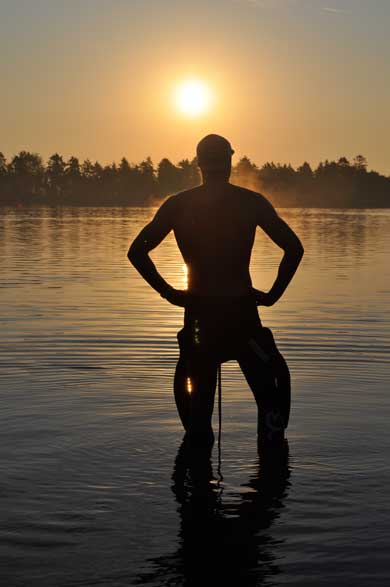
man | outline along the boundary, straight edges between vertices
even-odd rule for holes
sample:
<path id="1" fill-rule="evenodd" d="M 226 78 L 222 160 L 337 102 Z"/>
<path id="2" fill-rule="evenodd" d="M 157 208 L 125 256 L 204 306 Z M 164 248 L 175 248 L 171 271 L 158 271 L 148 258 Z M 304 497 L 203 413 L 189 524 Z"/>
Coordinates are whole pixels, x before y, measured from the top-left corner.
<path id="1" fill-rule="evenodd" d="M 202 138 L 197 147 L 197 157 L 203 180 L 202 185 L 171 196 L 161 206 L 153 219 L 138 235 L 129 249 L 128 258 L 148 283 L 168 302 L 185 308 L 184 327 L 178 334 L 180 357 L 176 369 L 174 386 L 175 398 L 180 417 L 188 436 L 197 442 L 203 438 L 214 439 L 211 424 L 218 368 L 223 361 L 234 359 L 238 361 L 252 391 L 259 409 L 258 435 L 266 435 L 287 427 L 289 408 L 289 380 L 288 371 L 268 329 L 262 328 L 257 309 L 258 305 L 271 306 L 277 302 L 288 286 L 302 258 L 303 247 L 295 233 L 278 215 L 267 199 L 258 193 L 233 185 L 229 182 L 233 150 L 226 138 L 212 134 Z M 249 271 L 250 258 L 257 226 L 263 229 L 274 242 L 285 251 L 277 277 L 269 292 L 263 292 L 253 288 Z M 178 290 L 170 286 L 158 272 L 148 253 L 160 243 L 172 229 L 188 270 L 188 290 Z"/>

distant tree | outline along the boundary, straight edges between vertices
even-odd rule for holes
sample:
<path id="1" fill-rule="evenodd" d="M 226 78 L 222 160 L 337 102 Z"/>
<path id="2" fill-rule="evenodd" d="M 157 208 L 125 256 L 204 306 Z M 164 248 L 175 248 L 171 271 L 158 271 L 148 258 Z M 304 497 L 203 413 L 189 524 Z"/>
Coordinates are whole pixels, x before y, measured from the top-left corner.
<path id="1" fill-rule="evenodd" d="M 273 161 L 272 163 L 267 162 L 269 163 L 265 163 L 259 171 L 259 177 L 262 183 L 266 186 L 271 183 L 272 183 L 274 177 L 276 173 L 276 166 Z"/>
<path id="2" fill-rule="evenodd" d="M 0 153 L 0 177 L 5 176 L 6 176 L 8 171 L 7 162 L 5 157 L 1 151 Z"/>
<path id="3" fill-rule="evenodd" d="M 81 174 L 84 179 L 88 180 L 93 178 L 94 176 L 94 167 L 92 163 L 89 159 L 87 159 L 82 163 L 81 170 Z"/>
<path id="4" fill-rule="evenodd" d="M 304 162 L 301 166 L 298 167 L 296 171 L 299 176 L 304 180 L 312 180 L 313 178 L 313 171 L 309 163 L 308 162 Z"/>
<path id="5" fill-rule="evenodd" d="M 297 168 L 295 174 L 295 185 L 296 187 L 294 196 L 297 203 L 300 202 L 300 204 L 304 206 L 308 204 L 313 197 L 314 186 L 315 182 L 314 173 L 309 163 L 305 161 L 302 165 Z"/>
<path id="6" fill-rule="evenodd" d="M 179 171 L 180 182 L 179 189 L 188 189 L 196 186 L 200 184 L 201 180 L 200 172 L 197 161 L 197 158 L 195 158 L 190 161 L 187 159 L 180 160 L 177 166 Z"/>
<path id="7" fill-rule="evenodd" d="M 8 162 L 0 152 L 0 204 L 31 203 L 82 205 L 145 205 L 156 198 L 190 188 L 200 183 L 200 174 L 196 158 L 192 160 L 184 159 L 175 164 L 163 157 L 155 170 L 150 156 L 137 164 L 131 164 L 124 156 L 118 165 L 114 162 L 103 167 L 97 160 L 94 164 L 87 158 L 81 165 L 77 157 L 71 157 L 66 163 L 58 153 L 52 154 L 45 167 L 39 154 L 21 151 Z M 367 161 L 363 155 L 357 155 L 351 164 L 346 157 L 341 157 L 336 161 L 322 160 L 314 171 L 307 161 L 295 170 L 290 164 L 266 163 L 260 168 L 247 157 L 242 157 L 232 170 L 231 182 L 264 192 L 276 206 L 363 207 L 390 207 L 390 178 L 373 171 L 367 172 Z"/>
<path id="8" fill-rule="evenodd" d="M 346 157 L 342 157 L 338 160 L 337 164 L 339 167 L 343 167 L 343 168 L 351 166 L 350 165 L 349 161 Z"/>
<path id="9" fill-rule="evenodd" d="M 50 197 L 59 200 L 61 197 L 63 192 L 65 181 L 65 177 L 66 165 L 62 157 L 58 153 L 54 153 L 49 159 L 45 171 L 47 190 Z"/>
<path id="10" fill-rule="evenodd" d="M 232 182 L 252 190 L 257 190 L 259 183 L 259 171 L 257 166 L 246 156 L 243 156 L 238 162 L 232 169 Z"/>
<path id="11" fill-rule="evenodd" d="M 234 167 L 233 169 L 233 173 L 239 176 L 244 176 L 252 174 L 255 174 L 257 171 L 257 167 L 247 156 L 243 156 Z"/>
<path id="12" fill-rule="evenodd" d="M 139 166 L 142 174 L 145 177 L 154 178 L 154 168 L 152 160 L 149 156 L 146 159 L 141 162 Z"/>
<path id="13" fill-rule="evenodd" d="M 66 163 L 65 167 L 64 190 L 65 193 L 64 200 L 70 203 L 75 203 L 78 201 L 82 201 L 82 191 L 81 172 L 79 160 L 78 158 L 72 156 Z"/>
<path id="14" fill-rule="evenodd" d="M 158 190 L 160 195 L 164 196 L 168 194 L 172 194 L 179 190 L 180 176 L 180 172 L 178 168 L 167 158 L 163 158 L 158 165 L 157 170 L 157 174 Z"/>
<path id="15" fill-rule="evenodd" d="M 81 176 L 81 172 L 80 165 L 78 158 L 72 157 L 71 157 L 66 164 L 66 168 L 65 172 L 67 177 L 73 182 L 78 182 Z"/>
<path id="16" fill-rule="evenodd" d="M 140 196 L 143 202 L 147 202 L 151 198 L 155 196 L 157 191 L 157 185 L 153 163 L 151 158 L 147 157 L 146 159 L 142 161 L 139 165 L 139 171 L 141 175 L 141 191 Z"/>
<path id="17" fill-rule="evenodd" d="M 111 167 L 111 194 L 112 194 L 117 202 L 123 204 L 130 198 L 132 189 L 132 169 L 127 159 L 123 157 L 120 162 L 118 167 L 116 168 Z M 107 169 L 106 178 L 110 173 Z"/>
<path id="18" fill-rule="evenodd" d="M 42 158 L 38 154 L 25 151 L 21 151 L 19 154 L 14 156 L 10 164 L 12 172 L 19 175 L 36 175 L 34 176 L 42 175 L 44 170 L 43 165 Z"/>
<path id="19" fill-rule="evenodd" d="M 197 163 L 197 159 L 195 158 L 191 161 L 183 158 L 176 166 L 168 158 L 163 158 L 157 166 L 157 172 L 156 176 L 157 180 L 157 189 L 159 194 L 164 196 L 178 192 L 182 190 L 191 188 L 199 185 L 201 180 L 200 173 Z"/>
<path id="20" fill-rule="evenodd" d="M 19 154 L 14 156 L 10 163 L 8 168 L 10 176 L 12 188 L 17 196 L 18 200 L 27 201 L 36 201 L 43 192 L 44 168 L 42 159 L 38 154 L 25 151 L 21 151 Z"/>
<path id="21" fill-rule="evenodd" d="M 95 161 L 95 162 L 93 165 L 93 176 L 94 180 L 96 183 L 100 182 L 102 178 L 103 168 L 99 162 Z"/>
<path id="22" fill-rule="evenodd" d="M 121 179 L 118 167 L 115 162 L 111 162 L 113 164 L 104 166 L 101 172 L 102 178 L 100 186 L 100 190 L 101 194 L 100 199 L 102 199 L 104 203 L 111 205 L 120 204 L 121 185 L 120 184 Z M 95 201 L 97 201 L 96 188 L 95 191 Z"/>
<path id="23" fill-rule="evenodd" d="M 361 155 L 357 155 L 354 159 L 354 167 L 360 172 L 366 172 L 367 170 L 367 161 L 365 157 Z"/>
<path id="24" fill-rule="evenodd" d="M 127 177 L 130 175 L 131 169 L 130 165 L 128 161 L 125 157 L 123 157 L 120 162 L 118 170 L 119 173 L 126 177 Z"/>
<path id="25" fill-rule="evenodd" d="M 0 152 L 0 203 L 7 203 L 9 195 L 8 190 L 8 167 L 6 159 L 2 152 Z"/>

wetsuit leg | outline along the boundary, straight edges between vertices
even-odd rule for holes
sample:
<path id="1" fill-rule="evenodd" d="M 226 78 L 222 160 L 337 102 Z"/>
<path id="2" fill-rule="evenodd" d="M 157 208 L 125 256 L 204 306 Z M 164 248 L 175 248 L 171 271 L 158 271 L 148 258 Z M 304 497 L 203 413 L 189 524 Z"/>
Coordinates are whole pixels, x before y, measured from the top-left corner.
<path id="1" fill-rule="evenodd" d="M 217 371 L 218 363 L 205 356 L 195 356 L 185 357 L 181 355 L 177 364 L 174 381 L 174 394 L 178 412 L 186 432 L 195 437 L 210 438 L 212 435 L 212 418 L 217 377 Z"/>
<path id="2" fill-rule="evenodd" d="M 259 441 L 278 441 L 284 439 L 284 424 L 280 402 L 281 402 L 278 392 L 274 374 L 267 364 L 256 352 L 248 343 L 237 358 L 241 369 L 253 393 L 258 409 L 258 425 L 257 429 Z"/>
<path id="3" fill-rule="evenodd" d="M 188 385 L 189 370 L 188 363 L 181 355 L 176 365 L 176 369 L 174 379 L 174 396 L 179 416 L 185 430 L 187 430 L 189 426 L 190 406 L 190 397 Z"/>

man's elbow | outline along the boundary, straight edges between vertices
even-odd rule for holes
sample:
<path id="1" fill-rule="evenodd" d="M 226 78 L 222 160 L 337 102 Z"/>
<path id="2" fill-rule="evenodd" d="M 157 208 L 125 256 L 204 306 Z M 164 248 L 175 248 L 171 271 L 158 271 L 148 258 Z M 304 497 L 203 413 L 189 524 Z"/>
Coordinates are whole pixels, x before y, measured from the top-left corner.
<path id="1" fill-rule="evenodd" d="M 128 251 L 127 256 L 128 259 L 133 266 L 137 266 L 140 260 L 141 256 L 139 248 L 134 242 L 130 247 Z"/>
<path id="2" fill-rule="evenodd" d="M 296 256 L 301 260 L 304 254 L 304 248 L 300 240 L 298 238 L 298 242 L 296 244 Z"/>
<path id="3" fill-rule="evenodd" d="M 285 251 L 289 257 L 295 259 L 296 259 L 299 263 L 302 258 L 304 254 L 304 248 L 301 242 L 297 237 L 292 243 L 291 241 L 288 247 L 286 247 Z"/>

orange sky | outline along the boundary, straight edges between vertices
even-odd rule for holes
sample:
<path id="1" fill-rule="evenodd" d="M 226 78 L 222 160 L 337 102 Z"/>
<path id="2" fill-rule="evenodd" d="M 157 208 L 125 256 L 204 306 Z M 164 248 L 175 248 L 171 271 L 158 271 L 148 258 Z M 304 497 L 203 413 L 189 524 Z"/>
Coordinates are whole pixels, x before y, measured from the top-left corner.
<path id="1" fill-rule="evenodd" d="M 150 155 L 156 164 L 164 155 L 173 160 L 194 156 L 196 143 L 205 134 L 212 132 L 226 135 L 236 150 L 236 160 L 245 153 L 259 164 L 272 160 L 297 165 L 306 160 L 315 165 L 322 159 L 336 159 L 343 155 L 352 159 L 358 153 L 365 155 L 371 168 L 390 174 L 387 138 L 390 134 L 390 94 L 389 71 L 390 43 L 387 28 L 390 16 L 390 3 L 385 0 L 369 3 L 362 0 L 341 0 L 329 3 L 316 0 L 218 0 L 208 2 L 117 0 L 87 0 L 76 2 L 5 0 L 2 4 L 0 35 L 2 90 L 0 97 L 1 117 L 1 149 L 8 157 L 22 149 L 38 151 L 46 158 L 54 152 L 107 162 L 126 156 L 131 161 L 138 161 Z M 214 107 L 200 117 L 185 117 L 173 106 L 172 93 L 176 85 L 190 76 L 208 82 L 215 96 Z"/>

